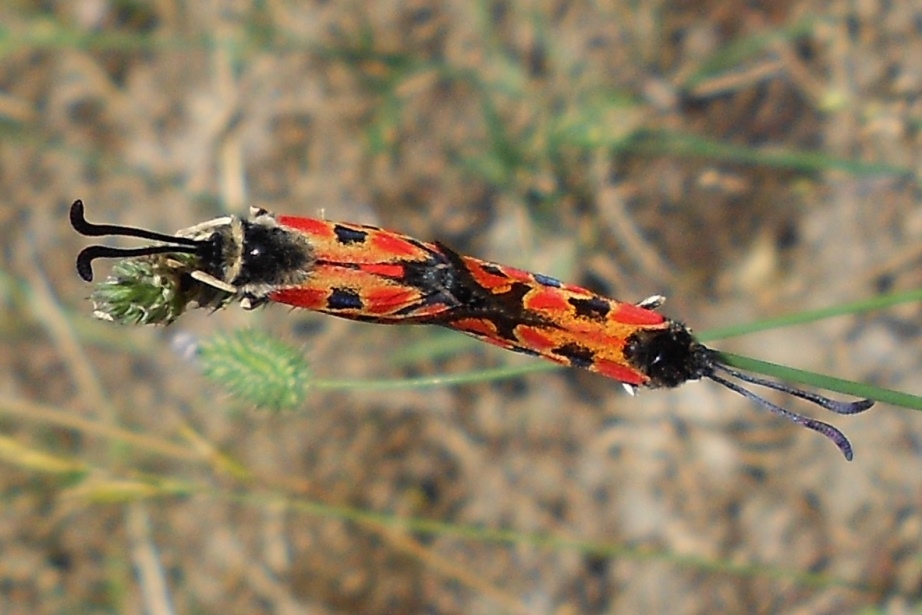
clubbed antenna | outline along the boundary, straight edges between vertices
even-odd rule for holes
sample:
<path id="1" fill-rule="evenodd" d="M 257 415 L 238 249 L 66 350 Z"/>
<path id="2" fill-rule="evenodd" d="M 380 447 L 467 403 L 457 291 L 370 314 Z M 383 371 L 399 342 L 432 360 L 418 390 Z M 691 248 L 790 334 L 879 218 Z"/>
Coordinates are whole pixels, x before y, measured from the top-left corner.
<path id="1" fill-rule="evenodd" d="M 742 381 L 769 388 L 803 399 L 838 414 L 848 415 L 862 412 L 872 407 L 875 401 L 868 399 L 851 402 L 842 402 L 778 382 L 741 372 L 724 364 L 717 359 L 716 355 L 708 362 L 710 369 L 704 376 L 740 394 L 763 407 L 809 429 L 819 432 L 834 442 L 848 461 L 853 460 L 853 452 L 850 442 L 844 434 L 830 424 L 804 416 L 781 407 L 729 380 L 713 372 L 717 370 L 724 372 Z"/>
<path id="2" fill-rule="evenodd" d="M 118 258 L 144 256 L 169 253 L 203 254 L 212 246 L 209 240 L 198 240 L 172 236 L 151 231 L 127 226 L 94 224 L 86 221 L 83 201 L 79 199 L 72 204 L 70 211 L 70 222 L 77 232 L 85 236 L 118 236 L 135 237 L 162 242 L 169 245 L 151 246 L 139 248 L 116 248 L 96 245 L 87 247 L 79 253 L 76 262 L 77 271 L 81 278 L 88 282 L 93 281 L 92 261 L 98 258 Z"/>

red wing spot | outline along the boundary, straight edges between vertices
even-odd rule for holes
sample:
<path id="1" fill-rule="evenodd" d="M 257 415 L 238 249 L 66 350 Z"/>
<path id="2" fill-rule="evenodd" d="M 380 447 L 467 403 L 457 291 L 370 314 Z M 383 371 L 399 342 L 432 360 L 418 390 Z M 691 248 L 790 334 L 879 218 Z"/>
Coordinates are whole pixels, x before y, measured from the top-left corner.
<path id="1" fill-rule="evenodd" d="M 616 321 L 626 324 L 635 325 L 653 325 L 662 324 L 666 320 L 663 315 L 655 311 L 627 303 L 620 303 L 615 311 L 611 314 L 611 318 Z"/>
<path id="2" fill-rule="evenodd" d="M 648 382 L 649 378 L 635 369 L 604 359 L 598 359 L 594 364 L 592 370 L 600 374 L 624 383 L 640 386 Z"/>
<path id="3" fill-rule="evenodd" d="M 478 261 L 471 259 L 468 263 L 468 271 L 479 285 L 491 292 L 500 294 L 508 289 L 510 284 L 510 278 L 497 275 L 486 268 Z"/>
<path id="4" fill-rule="evenodd" d="M 531 327 L 521 325 L 516 328 L 516 334 L 523 346 L 534 350 L 540 353 L 547 355 L 549 351 L 558 345 L 558 341 L 552 337 L 547 335 L 538 329 Z"/>
<path id="5" fill-rule="evenodd" d="M 496 327 L 489 320 L 469 318 L 467 319 L 461 319 L 452 322 L 452 328 L 459 330 L 489 337 L 494 337 L 496 334 Z"/>
<path id="6" fill-rule="evenodd" d="M 384 231 L 373 234 L 370 238 L 370 243 L 373 249 L 380 250 L 388 256 L 409 256 L 418 257 L 420 253 L 420 249 L 400 235 L 393 233 Z"/>
<path id="7" fill-rule="evenodd" d="M 530 286 L 534 285 L 534 277 L 531 273 L 514 267 L 500 265 L 492 263 L 486 263 L 481 267 L 489 274 L 504 280 L 510 280 L 522 282 Z"/>
<path id="8" fill-rule="evenodd" d="M 372 274 L 396 279 L 400 279 L 404 277 L 406 272 L 404 266 L 397 264 L 378 264 L 373 263 L 360 265 L 360 270 Z"/>
<path id="9" fill-rule="evenodd" d="M 525 307 L 538 311 L 559 312 L 565 313 L 570 311 L 570 306 L 567 301 L 560 293 L 558 289 L 550 288 L 543 288 L 539 287 L 528 294 L 525 300 Z"/>
<path id="10" fill-rule="evenodd" d="M 451 321 L 451 328 L 471 335 L 485 342 L 504 349 L 516 351 L 526 351 L 515 342 L 507 339 L 499 335 L 495 325 L 490 320 L 471 318 L 468 318 Z"/>
<path id="11" fill-rule="evenodd" d="M 413 290 L 407 290 L 400 288 L 383 288 L 364 293 L 365 304 L 365 311 L 377 315 L 391 313 L 408 305 L 415 303 L 419 300 L 419 293 Z"/>
<path id="12" fill-rule="evenodd" d="M 326 221 L 311 218 L 292 216 L 277 216 L 277 220 L 279 224 L 295 229 L 316 237 L 327 238 L 335 237 L 333 230 L 334 224 Z"/>
<path id="13" fill-rule="evenodd" d="M 274 292 L 269 295 L 270 300 L 301 308 L 312 310 L 322 309 L 326 307 L 329 291 L 324 289 L 294 288 Z"/>
<path id="14" fill-rule="evenodd" d="M 431 303 L 419 308 L 414 308 L 412 314 L 410 315 L 413 319 L 417 319 L 427 317 L 434 316 L 444 312 L 448 309 L 443 303 Z"/>

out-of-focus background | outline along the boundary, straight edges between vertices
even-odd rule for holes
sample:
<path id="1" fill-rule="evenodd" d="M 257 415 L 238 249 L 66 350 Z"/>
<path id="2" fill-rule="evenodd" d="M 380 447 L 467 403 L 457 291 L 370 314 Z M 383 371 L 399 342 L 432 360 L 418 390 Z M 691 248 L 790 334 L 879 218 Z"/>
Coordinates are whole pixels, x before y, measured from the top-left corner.
<path id="1" fill-rule="evenodd" d="M 922 114 L 922 6 L 914 2 L 630 2 L 462 0 L 383 2 L 12 0 L 0 5 L 0 490 L 0 613 L 514 613 L 917 612 L 922 598 L 921 416 L 883 404 L 858 417 L 837 417 L 778 396 L 770 398 L 837 424 L 852 438 L 857 458 L 848 464 L 826 439 L 769 414 L 710 382 L 628 398 L 617 383 L 575 370 L 427 390 L 316 389 L 298 412 L 273 414 L 248 407 L 205 378 L 184 348 L 217 332 L 253 326 L 301 348 L 317 379 L 379 380 L 454 373 L 533 361 L 433 329 L 359 324 L 279 307 L 187 314 L 169 328 L 124 328 L 95 321 L 72 259 L 88 241 L 70 230 L 65 213 L 75 197 L 86 200 L 89 219 L 171 231 L 254 206 L 284 213 L 377 224 L 425 239 L 440 239 L 470 254 L 539 271 L 633 302 L 656 292 L 670 296 L 664 312 L 700 330 L 852 301 L 922 284 L 918 171 Z M 917 305 L 726 340 L 723 349 L 918 393 L 922 360 Z"/>

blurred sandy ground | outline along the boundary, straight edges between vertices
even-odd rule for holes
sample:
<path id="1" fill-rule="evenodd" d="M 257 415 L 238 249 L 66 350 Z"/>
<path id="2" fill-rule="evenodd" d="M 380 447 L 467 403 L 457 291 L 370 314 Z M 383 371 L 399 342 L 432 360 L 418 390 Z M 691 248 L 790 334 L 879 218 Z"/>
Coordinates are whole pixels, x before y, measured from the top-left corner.
<path id="1" fill-rule="evenodd" d="M 65 222 L 74 198 L 85 199 L 90 219 L 171 230 L 253 205 L 287 213 L 377 223 L 425 238 L 439 238 L 478 256 L 550 273 L 632 301 L 659 292 L 670 296 L 665 311 L 699 330 L 919 287 L 921 217 L 917 176 L 922 83 L 922 8 L 911 2 L 401 2 L 8 2 L 0 6 L 0 246 L 3 506 L 0 510 L 0 594 L 3 613 L 502 613 L 917 612 L 920 593 L 920 416 L 884 405 L 860 417 L 833 419 L 853 440 L 857 460 L 846 464 L 829 443 L 706 383 L 628 399 L 617 384 L 589 374 L 561 371 L 514 381 L 419 392 L 318 392 L 303 413 L 271 417 L 239 406 L 172 350 L 173 337 L 256 326 L 303 347 L 320 377 L 380 378 L 462 371 L 526 360 L 486 348 L 403 368 L 388 361 L 395 351 L 432 340 L 433 331 L 361 325 L 272 307 L 260 313 L 189 314 L 170 329 L 119 329 L 94 323 L 72 260 L 84 241 Z M 740 338 L 721 348 L 920 394 L 919 308 L 909 307 Z M 511 532 L 520 544 L 496 544 L 481 536 L 416 534 L 370 521 L 283 507 L 277 496 Z M 662 134 L 718 144 L 717 154 L 664 143 Z M 193 495 L 168 495 L 174 482 L 195 486 Z M 559 542 L 544 547 L 528 539 L 537 533 Z"/>

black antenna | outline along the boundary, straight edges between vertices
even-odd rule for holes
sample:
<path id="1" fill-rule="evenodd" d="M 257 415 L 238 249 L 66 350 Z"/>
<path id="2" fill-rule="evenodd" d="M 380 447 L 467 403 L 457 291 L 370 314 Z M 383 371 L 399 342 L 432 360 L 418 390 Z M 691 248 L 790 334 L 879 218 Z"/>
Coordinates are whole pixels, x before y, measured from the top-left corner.
<path id="1" fill-rule="evenodd" d="M 824 422 L 804 416 L 781 407 L 729 380 L 714 373 L 715 370 L 720 370 L 740 380 L 782 392 L 810 402 L 838 414 L 847 415 L 863 412 L 874 405 L 874 400 L 868 399 L 851 402 L 838 401 L 788 385 L 741 372 L 722 363 L 715 353 L 708 362 L 710 368 L 704 376 L 738 393 L 767 409 L 809 429 L 819 432 L 834 442 L 848 461 L 853 460 L 853 452 L 850 442 L 844 434 L 833 426 Z"/>
<path id="2" fill-rule="evenodd" d="M 138 248 L 117 248 L 95 245 L 86 248 L 79 253 L 76 262 L 77 271 L 81 278 L 88 282 L 93 281 L 92 261 L 97 258 L 119 258 L 171 253 L 205 254 L 211 245 L 210 241 L 171 236 L 143 229 L 125 226 L 92 224 L 86 220 L 84 204 L 79 198 L 71 205 L 69 217 L 72 227 L 79 233 L 85 236 L 120 236 L 135 237 L 163 242 L 170 245 L 154 246 Z"/>

